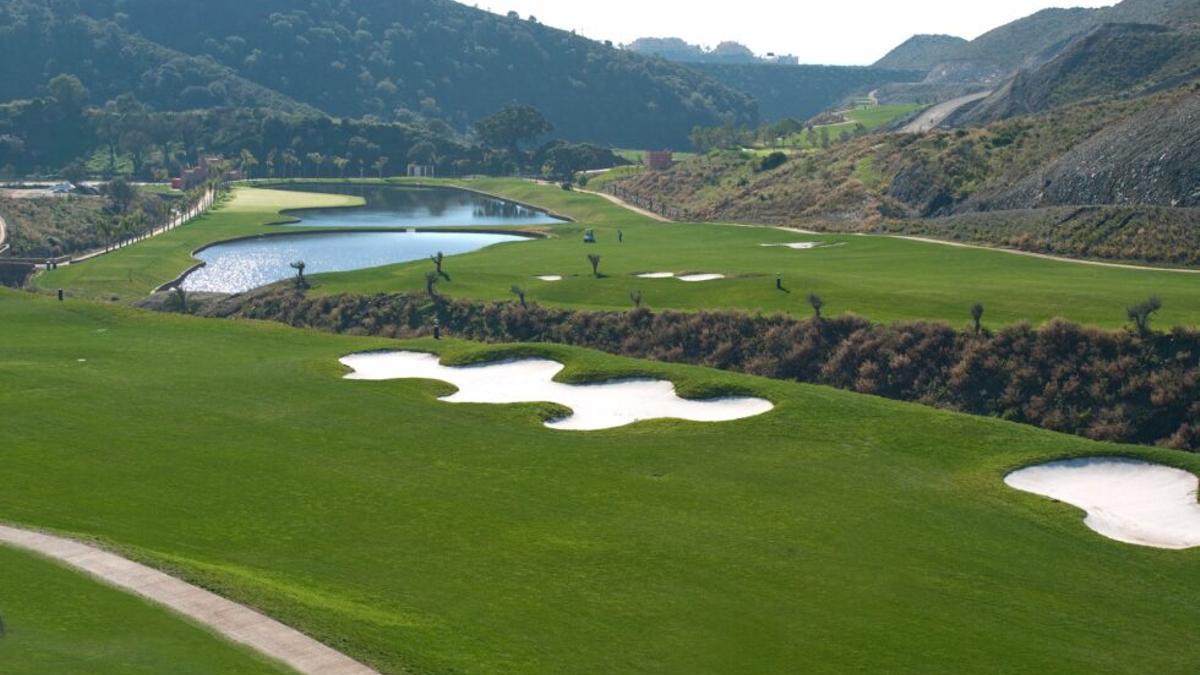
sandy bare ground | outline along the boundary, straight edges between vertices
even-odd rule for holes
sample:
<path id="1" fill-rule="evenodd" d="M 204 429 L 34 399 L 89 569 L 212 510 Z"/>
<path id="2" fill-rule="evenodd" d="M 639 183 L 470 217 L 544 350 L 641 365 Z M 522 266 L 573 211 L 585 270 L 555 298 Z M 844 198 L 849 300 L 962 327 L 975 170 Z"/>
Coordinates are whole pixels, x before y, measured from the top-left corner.
<path id="1" fill-rule="evenodd" d="M 587 194 L 601 197 L 617 205 L 644 216 L 660 222 L 669 223 L 674 222 L 666 217 L 648 210 L 635 206 L 613 195 L 605 193 L 576 188 L 576 191 Z"/>
<path id="2" fill-rule="evenodd" d="M 925 133 L 933 129 L 955 111 L 967 104 L 983 99 L 990 95 L 992 91 L 985 91 L 949 100 L 931 107 L 910 123 L 901 129 L 901 133 Z"/>
<path id="3" fill-rule="evenodd" d="M 216 632 L 225 638 L 244 645 L 303 674 L 314 675 L 377 675 L 375 671 L 343 654 L 248 607 L 238 604 L 158 571 L 95 547 L 71 539 L 0 525 L 0 543 L 29 551 L 52 559 L 116 587 L 136 594 L 182 615 Z"/>

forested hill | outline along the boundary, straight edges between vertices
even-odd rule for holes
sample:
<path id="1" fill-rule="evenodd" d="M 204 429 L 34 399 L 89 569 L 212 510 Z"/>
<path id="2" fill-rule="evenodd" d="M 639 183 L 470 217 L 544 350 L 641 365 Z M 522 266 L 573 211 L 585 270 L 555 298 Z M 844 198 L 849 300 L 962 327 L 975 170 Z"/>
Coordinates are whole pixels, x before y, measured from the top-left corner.
<path id="1" fill-rule="evenodd" d="M 90 100 L 77 102 L 102 104 L 123 94 L 131 94 L 144 103 L 163 110 L 220 107 L 266 108 L 277 112 L 315 114 L 319 112 L 276 91 L 239 77 L 236 73 L 209 60 L 186 55 L 133 35 L 110 22 L 97 21 L 73 11 L 60 11 L 46 1 L 0 0 L 0 102 L 34 98 L 44 94 L 45 83 L 59 74 L 70 73 L 87 83 Z"/>
<path id="2" fill-rule="evenodd" d="M 82 12 L 171 49 L 220 64 L 239 77 L 336 116 L 375 116 L 384 120 L 404 120 L 416 115 L 444 119 L 460 130 L 510 102 L 530 103 L 543 111 L 563 138 L 636 146 L 686 145 L 688 132 L 696 125 L 715 125 L 728 116 L 749 124 L 757 120 L 757 107 L 751 98 L 683 66 L 630 53 L 516 16 L 500 16 L 445 0 L 147 0 L 8 0 L 12 3 L 53 7 L 59 18 Z M 53 62 L 56 53 L 43 50 L 29 57 Z M 103 83 L 84 81 L 91 90 L 104 90 Z"/>

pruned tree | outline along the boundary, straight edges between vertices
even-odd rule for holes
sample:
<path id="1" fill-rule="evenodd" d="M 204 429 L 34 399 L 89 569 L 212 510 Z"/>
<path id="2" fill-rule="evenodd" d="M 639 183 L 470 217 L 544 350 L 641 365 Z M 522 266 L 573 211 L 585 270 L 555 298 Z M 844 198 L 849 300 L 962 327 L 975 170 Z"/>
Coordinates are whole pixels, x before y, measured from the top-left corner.
<path id="1" fill-rule="evenodd" d="M 435 255 L 429 257 L 435 265 L 437 275 L 444 278 L 449 279 L 449 276 L 444 272 L 443 267 L 445 256 L 442 251 L 438 251 Z"/>
<path id="2" fill-rule="evenodd" d="M 977 336 L 982 332 L 982 326 L 981 322 L 985 311 L 984 305 L 980 303 L 975 303 L 971 309 L 971 315 L 974 325 L 974 331 Z"/>
<path id="3" fill-rule="evenodd" d="M 1162 309 L 1162 300 L 1157 296 L 1152 296 L 1145 301 L 1127 308 L 1127 317 L 1133 322 L 1138 333 L 1143 336 L 1148 336 L 1151 332 L 1151 324 L 1154 314 Z"/>
<path id="4" fill-rule="evenodd" d="M 825 305 L 825 300 L 815 293 L 810 293 L 808 296 L 808 303 L 814 311 L 814 318 L 818 320 L 822 319 L 822 311 Z"/>
<path id="5" fill-rule="evenodd" d="M 633 303 L 635 308 L 642 308 L 643 298 L 641 291 L 635 290 L 630 293 L 630 298 Z"/>
<path id="6" fill-rule="evenodd" d="M 167 308 L 171 311 L 185 314 L 189 311 L 186 291 L 180 286 L 175 286 L 167 303 Z"/>
<path id="7" fill-rule="evenodd" d="M 306 263 L 301 260 L 290 263 L 290 267 L 297 271 L 296 287 L 302 289 L 308 288 L 308 284 L 305 278 L 304 274 L 306 267 Z"/>
<path id="8" fill-rule="evenodd" d="M 600 276 L 599 271 L 599 267 L 601 260 L 601 256 L 598 254 L 588 254 L 587 258 L 592 268 L 594 277 L 599 278 Z"/>
<path id="9" fill-rule="evenodd" d="M 511 292 L 518 297 L 520 305 L 524 308 L 528 307 L 526 300 L 526 292 L 523 288 L 518 285 L 513 285 L 511 288 Z"/>
<path id="10" fill-rule="evenodd" d="M 436 286 L 441 278 L 440 274 L 434 271 L 428 271 L 425 276 L 425 289 L 427 294 L 431 297 L 437 298 Z"/>

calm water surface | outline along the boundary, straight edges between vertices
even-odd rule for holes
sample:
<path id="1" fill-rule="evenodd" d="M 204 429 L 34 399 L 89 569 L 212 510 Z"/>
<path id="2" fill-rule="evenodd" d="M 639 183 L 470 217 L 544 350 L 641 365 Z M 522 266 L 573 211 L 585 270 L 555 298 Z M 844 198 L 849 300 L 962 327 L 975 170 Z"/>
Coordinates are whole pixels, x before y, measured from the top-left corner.
<path id="1" fill-rule="evenodd" d="M 528 240 L 522 237 L 507 235 L 467 233 L 395 233 L 391 232 L 367 233 L 351 232 L 347 233 L 322 233 L 276 236 L 216 245 L 197 254 L 207 265 L 189 275 L 183 282 L 184 291 L 197 292 L 238 293 L 296 276 L 290 265 L 293 261 L 306 262 L 306 275 L 364 269 L 424 259 L 441 251 L 448 256 L 472 252 L 494 244 Z"/>
<path id="2" fill-rule="evenodd" d="M 516 226 L 550 224 L 564 222 L 543 212 L 510 202 L 460 190 L 449 189 L 329 184 L 297 184 L 274 187 L 285 190 L 354 195 L 364 198 L 366 206 L 358 207 L 290 211 L 289 214 L 302 218 L 298 226 L 329 228 L 475 227 Z"/>

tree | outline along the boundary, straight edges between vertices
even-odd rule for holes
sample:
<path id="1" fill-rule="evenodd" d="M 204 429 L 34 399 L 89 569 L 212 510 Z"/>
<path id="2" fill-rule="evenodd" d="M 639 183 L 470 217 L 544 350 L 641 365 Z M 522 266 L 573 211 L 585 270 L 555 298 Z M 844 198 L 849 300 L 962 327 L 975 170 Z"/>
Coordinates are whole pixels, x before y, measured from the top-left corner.
<path id="1" fill-rule="evenodd" d="M 253 178 L 253 169 L 259 164 L 258 160 L 252 152 L 248 149 L 242 148 L 240 155 L 240 167 L 243 173 L 246 178 Z"/>
<path id="2" fill-rule="evenodd" d="M 119 214 L 125 214 L 137 197 L 137 190 L 123 178 L 117 177 L 104 186 L 102 191 L 109 199 L 115 212 Z"/>
<path id="3" fill-rule="evenodd" d="M 63 179 L 73 184 L 77 185 L 83 182 L 87 179 L 88 175 L 86 168 L 81 162 L 76 161 L 67 165 L 61 172 Z"/>
<path id="4" fill-rule="evenodd" d="M 1162 300 L 1157 296 L 1152 296 L 1145 301 L 1136 305 L 1127 308 L 1127 315 L 1130 320 L 1134 322 L 1137 332 L 1143 336 L 1148 336 L 1151 332 L 1151 323 L 1154 314 L 1162 309 Z"/>
<path id="5" fill-rule="evenodd" d="M 449 279 L 448 275 L 443 271 L 443 265 L 445 257 L 443 251 L 439 251 L 434 255 L 429 258 L 434 262 L 436 269 L 436 274 L 440 277 L 444 277 Z"/>
<path id="6" fill-rule="evenodd" d="M 536 107 L 527 105 L 509 104 L 492 115 L 475 123 L 475 132 L 482 144 L 492 149 L 509 151 L 514 153 L 519 152 L 519 147 L 522 142 L 534 140 L 552 131 L 553 127 Z"/>
<path id="7" fill-rule="evenodd" d="M 511 288 L 511 292 L 518 297 L 520 305 L 524 308 L 528 307 L 526 300 L 526 291 L 521 287 L 517 285 L 513 285 Z"/>
<path id="8" fill-rule="evenodd" d="M 977 336 L 982 332 L 982 327 L 981 323 L 985 308 L 984 308 L 983 304 L 977 303 L 971 307 L 971 315 L 974 325 L 974 331 Z"/>
<path id="9" fill-rule="evenodd" d="M 822 311 L 825 304 L 824 300 L 818 295 L 814 293 L 810 293 L 808 296 L 808 302 L 814 312 L 814 316 L 817 321 L 822 320 Z"/>
<path id="10" fill-rule="evenodd" d="M 594 277 L 599 278 L 600 276 L 598 269 L 601 261 L 601 256 L 598 254 L 588 254 L 587 258 L 593 270 Z"/>
<path id="11" fill-rule="evenodd" d="M 422 141 L 411 148 L 407 156 L 409 162 L 414 164 L 425 165 L 434 164 L 437 152 L 436 146 L 431 141 Z"/>
<path id="12" fill-rule="evenodd" d="M 290 267 L 297 270 L 297 274 L 296 287 L 302 289 L 308 288 L 308 284 L 305 278 L 304 274 L 306 267 L 306 263 L 302 260 L 291 263 Z"/>
<path id="13" fill-rule="evenodd" d="M 60 74 L 49 81 L 47 86 L 50 96 L 65 113 L 74 114 L 82 110 L 90 97 L 90 93 L 78 77 L 68 74 Z"/>
<path id="14" fill-rule="evenodd" d="M 425 289 L 427 294 L 431 297 L 437 298 L 436 285 L 440 280 L 440 276 L 438 272 L 430 271 L 425 274 Z"/>
<path id="15" fill-rule="evenodd" d="M 389 162 L 389 158 L 381 156 L 375 160 L 372 166 L 376 171 L 380 180 L 382 180 L 384 172 Z"/>
<path id="16" fill-rule="evenodd" d="M 311 152 L 306 155 L 308 162 L 314 166 L 314 177 L 320 177 L 320 170 L 325 162 L 325 156 L 319 152 Z"/>
<path id="17" fill-rule="evenodd" d="M 643 297 L 641 292 L 637 290 L 630 292 L 630 298 L 636 308 L 641 308 L 643 301 Z"/>
<path id="18" fill-rule="evenodd" d="M 340 178 L 345 179 L 345 170 L 349 163 L 349 159 L 339 156 L 332 157 L 332 162 L 338 170 Z"/>

